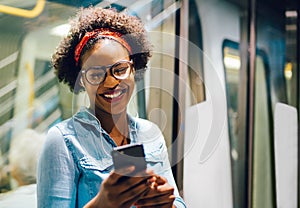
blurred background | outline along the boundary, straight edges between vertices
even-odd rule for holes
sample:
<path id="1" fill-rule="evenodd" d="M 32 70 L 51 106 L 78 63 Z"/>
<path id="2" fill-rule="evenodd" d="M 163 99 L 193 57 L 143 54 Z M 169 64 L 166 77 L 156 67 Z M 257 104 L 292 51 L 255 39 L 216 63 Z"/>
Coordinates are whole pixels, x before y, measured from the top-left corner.
<path id="1" fill-rule="evenodd" d="M 51 56 L 59 42 L 69 31 L 68 19 L 73 16 L 79 7 L 97 6 L 117 9 L 138 16 L 144 23 L 154 47 L 154 52 L 144 79 L 138 82 L 128 110 L 130 114 L 151 120 L 161 128 L 166 140 L 173 172 L 180 192 L 187 203 L 188 207 L 241 207 L 256 208 L 283 207 L 292 208 L 299 207 L 298 123 L 299 117 L 299 89 L 300 37 L 299 4 L 298 0 L 169 0 L 32 0 L 0 0 L 0 156 L 0 207 L 35 207 L 36 164 L 48 129 L 58 122 L 70 117 L 82 105 L 89 105 L 85 93 L 74 96 L 65 84 L 58 83 L 51 66 Z"/>

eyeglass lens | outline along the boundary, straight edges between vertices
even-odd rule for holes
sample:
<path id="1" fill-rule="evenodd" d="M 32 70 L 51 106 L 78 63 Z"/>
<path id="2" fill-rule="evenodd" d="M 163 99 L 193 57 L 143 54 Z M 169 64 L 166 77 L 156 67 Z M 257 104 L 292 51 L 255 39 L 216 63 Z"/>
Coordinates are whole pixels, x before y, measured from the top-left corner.
<path id="1" fill-rule="evenodd" d="M 104 81 L 107 71 L 107 66 L 96 66 L 89 68 L 86 72 L 86 79 L 92 84 L 99 84 Z M 131 63 L 127 61 L 122 61 L 110 66 L 110 71 L 115 78 L 120 79 L 125 79 L 130 75 L 131 71 Z"/>

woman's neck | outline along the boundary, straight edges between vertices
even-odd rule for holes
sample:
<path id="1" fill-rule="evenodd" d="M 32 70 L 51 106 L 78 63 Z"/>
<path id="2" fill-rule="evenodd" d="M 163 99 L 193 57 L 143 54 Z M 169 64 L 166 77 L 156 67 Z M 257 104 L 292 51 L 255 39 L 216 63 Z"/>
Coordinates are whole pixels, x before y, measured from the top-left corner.
<path id="1" fill-rule="evenodd" d="M 108 133 L 118 146 L 125 144 L 127 144 L 127 140 L 129 133 L 128 124 L 128 120 L 126 111 L 123 112 L 118 114 L 111 114 L 107 112 L 100 110 L 96 110 L 95 112 L 96 116 L 100 122 L 101 123 L 101 127 Z"/>

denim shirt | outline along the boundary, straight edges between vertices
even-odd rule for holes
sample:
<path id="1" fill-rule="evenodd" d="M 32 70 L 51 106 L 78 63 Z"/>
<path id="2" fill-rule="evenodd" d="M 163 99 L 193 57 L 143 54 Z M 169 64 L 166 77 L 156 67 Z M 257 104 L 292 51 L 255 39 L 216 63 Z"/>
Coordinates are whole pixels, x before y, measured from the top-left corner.
<path id="1" fill-rule="evenodd" d="M 110 154 L 112 150 L 117 145 L 109 135 L 101 126 L 99 121 L 87 108 L 83 108 L 71 118 L 64 121 L 54 126 L 49 130 L 46 141 L 39 160 L 38 166 L 37 189 L 38 208 L 43 208 L 47 207 L 64 208 L 82 207 L 93 198 L 94 198 L 99 191 L 101 184 L 113 169 L 113 165 L 112 158 Z M 157 126 L 151 122 L 143 119 L 129 117 L 129 127 L 131 143 L 142 143 L 144 146 L 145 156 L 148 168 L 153 170 L 157 174 L 166 178 L 169 184 L 174 187 L 174 194 L 176 197 L 174 204 L 177 207 L 186 207 L 178 192 L 170 167 L 167 150 L 163 136 L 161 132 Z"/>

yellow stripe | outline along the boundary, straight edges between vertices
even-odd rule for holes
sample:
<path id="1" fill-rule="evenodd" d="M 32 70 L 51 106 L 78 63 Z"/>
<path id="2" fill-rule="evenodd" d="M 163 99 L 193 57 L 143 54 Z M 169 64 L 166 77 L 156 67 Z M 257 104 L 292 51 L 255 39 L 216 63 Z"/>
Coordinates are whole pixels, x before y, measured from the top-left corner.
<path id="1" fill-rule="evenodd" d="M 25 67 L 28 74 L 29 80 L 29 92 L 30 90 L 29 95 L 29 108 L 32 108 L 33 106 L 35 96 L 34 87 L 34 72 L 32 68 L 29 63 L 26 63 Z"/>
<path id="2" fill-rule="evenodd" d="M 27 10 L 13 7 L 4 5 L 0 5 L 0 13 L 11 14 L 9 15 L 19 16 L 27 18 L 32 18 L 36 17 L 43 11 L 46 1 L 47 0 L 37 0 L 37 2 L 35 6 L 32 10 Z"/>

